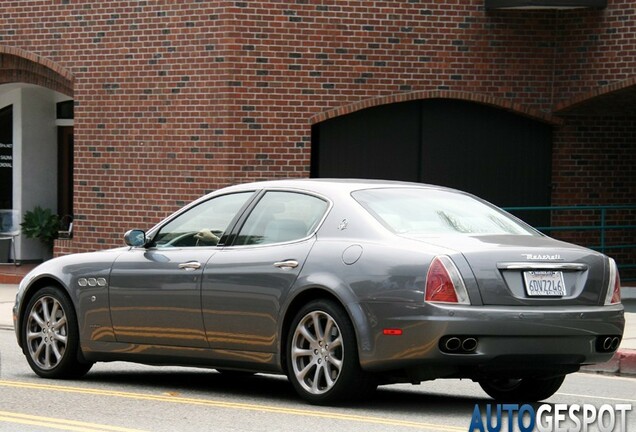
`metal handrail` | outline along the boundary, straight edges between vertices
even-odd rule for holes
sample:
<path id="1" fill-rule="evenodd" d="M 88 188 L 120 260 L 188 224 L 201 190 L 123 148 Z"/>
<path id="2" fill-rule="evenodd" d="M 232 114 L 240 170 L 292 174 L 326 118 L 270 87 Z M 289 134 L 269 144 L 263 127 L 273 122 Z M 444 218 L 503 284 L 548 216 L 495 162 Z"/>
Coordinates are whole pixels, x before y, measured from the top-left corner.
<path id="1" fill-rule="evenodd" d="M 599 251 L 605 254 L 608 250 L 631 249 L 636 249 L 636 244 L 631 243 L 625 244 L 619 244 L 607 245 L 607 230 L 636 230 L 636 224 L 625 224 L 607 225 L 607 211 L 636 210 L 636 204 L 630 205 L 605 205 L 559 206 L 513 207 L 504 207 L 504 210 L 511 212 L 520 211 L 549 211 L 551 216 L 556 211 L 600 211 L 599 225 L 587 225 L 543 226 L 535 228 L 542 232 L 563 231 L 599 231 L 600 245 L 583 245 Z M 636 269 L 636 263 L 630 262 L 628 263 L 618 263 L 619 269 Z M 631 281 L 636 280 L 636 277 L 632 278 L 624 278 L 623 281 Z"/>

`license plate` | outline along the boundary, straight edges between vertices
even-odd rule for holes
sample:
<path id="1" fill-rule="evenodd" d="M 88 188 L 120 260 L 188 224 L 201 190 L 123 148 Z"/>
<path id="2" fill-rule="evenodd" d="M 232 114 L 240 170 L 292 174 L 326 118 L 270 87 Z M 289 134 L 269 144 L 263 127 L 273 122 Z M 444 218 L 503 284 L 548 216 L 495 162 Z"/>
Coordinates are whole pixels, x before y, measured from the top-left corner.
<path id="1" fill-rule="evenodd" d="M 566 295 L 563 273 L 560 271 L 524 271 L 524 277 L 526 292 L 528 296 L 536 297 L 540 296 L 549 297 L 561 297 Z"/>

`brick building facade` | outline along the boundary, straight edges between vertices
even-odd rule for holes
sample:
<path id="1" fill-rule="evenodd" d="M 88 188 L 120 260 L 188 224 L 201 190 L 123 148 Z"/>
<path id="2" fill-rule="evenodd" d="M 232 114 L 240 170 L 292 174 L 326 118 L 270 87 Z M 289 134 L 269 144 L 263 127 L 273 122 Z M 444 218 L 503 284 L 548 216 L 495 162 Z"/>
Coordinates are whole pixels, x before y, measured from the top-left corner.
<path id="1" fill-rule="evenodd" d="M 305 177 L 312 174 L 312 132 L 320 123 L 369 108 L 418 100 L 441 99 L 488 106 L 550 126 L 552 159 L 531 162 L 551 166 L 551 204 L 561 205 L 634 203 L 636 192 L 636 4 L 631 0 L 610 0 L 605 9 L 545 10 L 485 10 L 484 0 L 403 1 L 327 0 L 262 1 L 142 0 L 100 2 L 87 0 L 14 0 L 0 6 L 0 94 L 28 84 L 55 91 L 58 100 L 73 100 L 73 239 L 57 241 L 56 254 L 122 245 L 121 234 L 130 227 L 149 227 L 191 199 L 227 184 L 277 177 Z M 633 231 L 622 234 L 633 242 Z M 634 213 L 619 216 L 633 221 Z M 24 177 L 29 166 L 22 160 Z"/>

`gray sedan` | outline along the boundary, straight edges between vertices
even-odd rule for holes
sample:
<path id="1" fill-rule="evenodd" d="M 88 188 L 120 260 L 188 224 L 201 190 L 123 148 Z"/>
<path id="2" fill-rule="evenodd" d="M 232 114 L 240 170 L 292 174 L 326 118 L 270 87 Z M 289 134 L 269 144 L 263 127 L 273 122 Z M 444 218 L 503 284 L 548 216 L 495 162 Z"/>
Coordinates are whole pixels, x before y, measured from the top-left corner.
<path id="1" fill-rule="evenodd" d="M 71 378 L 86 375 L 94 362 L 121 360 L 151 364 L 192 365 L 217 369 L 224 374 L 247 375 L 258 372 L 285 374 L 301 397 L 311 403 L 330 404 L 367 394 L 379 384 L 462 377 L 476 380 L 493 399 L 532 401 L 545 399 L 557 391 L 566 374 L 577 371 L 581 365 L 609 360 L 620 343 L 625 323 L 617 267 L 612 259 L 591 250 L 551 239 L 503 211 L 471 195 L 456 190 L 411 183 L 352 180 L 288 180 L 246 184 L 222 189 L 195 201 L 146 232 L 132 229 L 125 236 L 126 248 L 64 256 L 45 262 L 23 278 L 13 311 L 17 339 L 34 373 L 47 378 Z"/>

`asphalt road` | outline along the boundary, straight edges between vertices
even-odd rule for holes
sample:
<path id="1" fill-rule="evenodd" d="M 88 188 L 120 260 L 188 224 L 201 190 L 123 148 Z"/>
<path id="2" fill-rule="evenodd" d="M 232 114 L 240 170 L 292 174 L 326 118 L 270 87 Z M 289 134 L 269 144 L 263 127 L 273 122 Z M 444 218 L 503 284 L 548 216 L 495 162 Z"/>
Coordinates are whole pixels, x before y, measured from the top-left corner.
<path id="1" fill-rule="evenodd" d="M 38 431 L 61 430 L 84 431 L 138 431 L 289 431 L 312 430 L 345 431 L 385 431 L 418 430 L 444 432 L 468 431 L 476 403 L 485 414 L 485 405 L 493 403 L 476 384 L 466 380 L 438 380 L 417 386 L 397 385 L 381 387 L 373 398 L 352 406 L 336 408 L 310 406 L 300 401 L 285 378 L 265 375 L 240 380 L 229 378 L 211 370 L 168 367 L 153 367 L 119 362 L 97 364 L 84 379 L 76 381 L 45 380 L 33 375 L 16 344 L 12 330 L 0 330 L 0 431 Z M 598 408 L 604 404 L 636 404 L 636 379 L 578 373 L 569 376 L 559 392 L 547 401 L 554 404 L 592 404 Z M 636 430 L 636 411 L 627 414 L 627 430 Z"/>

